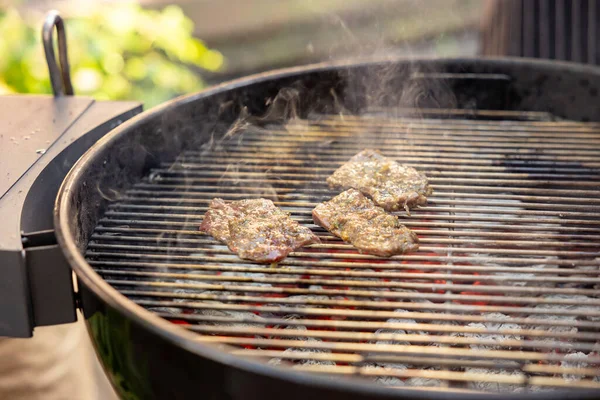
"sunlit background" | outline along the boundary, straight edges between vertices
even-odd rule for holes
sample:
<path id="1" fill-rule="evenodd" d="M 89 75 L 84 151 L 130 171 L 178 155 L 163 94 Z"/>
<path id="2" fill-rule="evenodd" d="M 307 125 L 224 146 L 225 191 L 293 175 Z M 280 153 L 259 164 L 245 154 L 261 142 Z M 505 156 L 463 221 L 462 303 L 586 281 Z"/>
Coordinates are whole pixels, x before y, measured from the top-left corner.
<path id="1" fill-rule="evenodd" d="M 99 99 L 128 99 L 141 101 L 150 107 L 182 94 L 197 91 L 208 85 L 232 78 L 275 68 L 359 56 L 386 55 L 431 55 L 446 56 L 473 55 L 477 53 L 477 29 L 481 14 L 481 2 L 469 0 L 267 0 L 186 0 L 167 2 L 162 0 L 126 1 L 0 1 L 0 93 L 52 93 L 42 48 L 40 31 L 44 14 L 49 9 L 57 9 L 66 20 L 69 55 L 75 92 L 79 95 L 89 95 Z"/>
<path id="2" fill-rule="evenodd" d="M 164 0 L 0 0 L 0 95 L 13 93 L 48 94 L 52 92 L 41 39 L 41 29 L 45 14 L 52 9 L 58 10 L 66 22 L 69 61 L 75 94 L 102 100 L 137 100 L 149 108 L 181 95 L 195 92 L 227 80 L 278 68 L 351 58 L 377 56 L 424 57 L 497 56 L 522 56 L 577 61 L 600 65 L 600 51 L 596 44 L 600 28 L 600 15 L 595 1 L 463 0 L 183 0 L 171 2 Z M 10 354 L 0 358 L 0 400 L 7 398 L 20 400 L 82 398 L 70 391 L 71 387 L 88 388 L 96 394 L 91 400 L 117 400 L 95 357 L 89 341 L 79 342 L 87 335 L 82 326 L 64 326 L 35 328 L 38 341 L 0 338 L 0 354 Z M 112 380 L 126 379 L 115 373 Z M 91 366 L 93 370 L 79 370 Z"/>

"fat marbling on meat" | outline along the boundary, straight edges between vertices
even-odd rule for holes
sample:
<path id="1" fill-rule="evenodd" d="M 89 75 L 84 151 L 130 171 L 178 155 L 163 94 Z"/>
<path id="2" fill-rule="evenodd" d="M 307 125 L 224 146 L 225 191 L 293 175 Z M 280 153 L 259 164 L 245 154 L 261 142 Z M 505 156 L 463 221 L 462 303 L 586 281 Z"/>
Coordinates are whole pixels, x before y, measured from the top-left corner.
<path id="1" fill-rule="evenodd" d="M 301 226 L 295 221 L 291 219 L 290 215 L 274 205 L 272 201 L 267 199 L 246 199 L 227 203 L 223 200 L 217 198 L 212 200 L 200 226 L 200 230 L 211 235 L 218 240 L 224 243 L 241 258 L 256 261 L 262 263 L 274 263 L 280 261 L 293 251 L 303 246 L 320 242 L 318 238 L 309 228 Z"/>
<path id="2" fill-rule="evenodd" d="M 399 164 L 387 158 L 376 150 L 365 149 L 354 156 L 347 162 L 337 169 L 327 180 L 330 187 L 345 189 L 354 188 L 370 198 L 379 206 L 388 211 L 395 211 L 404 209 L 408 212 L 410 208 L 427 204 L 427 198 L 432 192 L 426 176 L 411 167 Z"/>
<path id="3" fill-rule="evenodd" d="M 363 253 L 386 257 L 401 254 L 418 249 L 418 239 L 416 234 L 401 224 L 397 216 L 390 214 L 374 204 L 371 200 L 355 189 L 349 189 L 330 200 L 318 205 L 312 212 L 314 222 L 345 241 L 350 243 Z"/>

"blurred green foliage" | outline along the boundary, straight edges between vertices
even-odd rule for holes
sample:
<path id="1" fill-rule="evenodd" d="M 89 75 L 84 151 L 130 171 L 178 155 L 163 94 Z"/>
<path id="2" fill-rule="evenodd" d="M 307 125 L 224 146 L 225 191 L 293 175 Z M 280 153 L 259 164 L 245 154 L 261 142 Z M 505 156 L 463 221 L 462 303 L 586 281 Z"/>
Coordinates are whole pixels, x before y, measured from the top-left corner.
<path id="1" fill-rule="evenodd" d="M 133 3 L 106 5 L 90 12 L 85 16 L 66 19 L 68 50 L 74 89 L 77 95 L 90 95 L 98 99 L 127 99 L 143 101 L 148 108 L 178 95 L 199 90 L 204 86 L 198 68 L 211 71 L 218 71 L 223 66 L 223 57 L 219 52 L 207 48 L 203 42 L 193 37 L 193 22 L 176 6 L 168 6 L 160 11 L 144 9 Z M 41 20 L 29 21 L 14 7 L 0 12 L 0 93 L 52 93 L 41 38 Z"/>

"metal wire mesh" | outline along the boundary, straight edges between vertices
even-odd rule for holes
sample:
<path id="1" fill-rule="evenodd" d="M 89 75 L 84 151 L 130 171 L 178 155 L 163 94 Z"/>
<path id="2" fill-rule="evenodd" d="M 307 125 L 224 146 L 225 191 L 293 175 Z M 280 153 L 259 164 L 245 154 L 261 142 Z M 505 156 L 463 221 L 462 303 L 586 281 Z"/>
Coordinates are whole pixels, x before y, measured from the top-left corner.
<path id="1" fill-rule="evenodd" d="M 392 119 L 380 113 L 368 116 L 326 116 L 279 125 L 255 126 L 230 134 L 201 149 L 188 149 L 172 163 L 165 163 L 111 205 L 95 231 L 87 251 L 87 259 L 100 275 L 131 300 L 164 317 L 198 333 L 198 341 L 232 345 L 229 350 L 240 356 L 260 358 L 268 362 L 311 372 L 354 376 L 394 387 L 435 388 L 441 390 L 507 391 L 546 390 L 563 387 L 600 388 L 599 354 L 600 321 L 600 124 L 554 121 L 544 113 L 491 112 L 495 121 L 466 119 L 456 111 L 449 120 L 431 117 Z M 337 194 L 326 187 L 325 178 L 350 157 L 365 147 L 378 148 L 387 156 L 425 172 L 434 190 L 428 205 L 400 218 L 421 238 L 420 251 L 387 259 L 357 253 L 352 247 L 312 223 L 311 210 L 317 204 Z M 265 196 L 317 233 L 323 243 L 298 250 L 274 268 L 240 260 L 223 245 L 197 230 L 211 198 L 231 200 Z"/>

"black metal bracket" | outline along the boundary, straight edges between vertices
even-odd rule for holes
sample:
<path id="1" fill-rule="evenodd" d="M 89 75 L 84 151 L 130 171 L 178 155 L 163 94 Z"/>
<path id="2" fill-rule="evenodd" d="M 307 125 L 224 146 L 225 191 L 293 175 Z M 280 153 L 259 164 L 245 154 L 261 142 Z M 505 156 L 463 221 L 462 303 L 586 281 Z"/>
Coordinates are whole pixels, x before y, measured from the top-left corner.
<path id="1" fill-rule="evenodd" d="M 77 320 L 76 309 L 76 293 L 74 289 L 72 272 L 66 261 L 56 241 L 53 230 L 32 233 L 22 237 L 25 255 L 25 259 L 31 296 L 31 304 L 34 326 L 43 326 L 73 322 Z"/>
<path id="2" fill-rule="evenodd" d="M 75 321 L 78 298 L 74 288 L 74 279 L 54 236 L 52 210 L 59 187 L 66 174 L 81 155 L 110 130 L 143 110 L 141 104 L 136 102 L 97 102 L 90 98 L 70 96 L 73 92 L 69 70 L 64 22 L 55 10 L 47 15 L 42 31 L 43 42 L 55 97 L 37 96 L 0 96 L 0 107 L 4 130 L 0 132 L 0 147 L 9 149 L 4 154 L 10 155 L 0 179 L 0 282 L 0 336 L 17 337 L 31 337 L 35 327 Z M 16 146 L 6 139 L 13 135 L 17 137 L 28 136 L 28 140 L 12 151 L 8 146 Z M 58 35 L 59 68 L 54 50 L 54 29 Z"/>
<path id="3" fill-rule="evenodd" d="M 0 280 L 0 336 L 21 337 L 31 337 L 35 326 L 64 323 L 74 321 L 76 296 L 73 290 L 73 278 L 54 237 L 52 211 L 60 184 L 72 166 L 85 151 L 109 131 L 142 110 L 141 104 L 133 102 L 94 102 L 88 99 L 76 97 L 64 97 L 59 99 L 38 98 L 27 98 L 28 105 L 40 114 L 41 110 L 50 109 L 47 119 L 60 118 L 78 110 L 70 124 L 62 128 L 46 151 L 20 176 L 16 176 L 6 194 L 0 194 Z M 81 102 L 86 108 L 65 107 Z M 0 109 L 6 104 L 0 100 Z M 7 120 L 10 121 L 11 114 L 7 112 Z M 2 99 L 10 103 L 11 99 Z"/>

